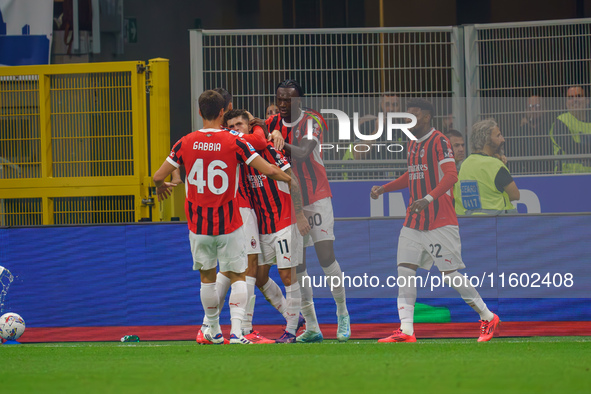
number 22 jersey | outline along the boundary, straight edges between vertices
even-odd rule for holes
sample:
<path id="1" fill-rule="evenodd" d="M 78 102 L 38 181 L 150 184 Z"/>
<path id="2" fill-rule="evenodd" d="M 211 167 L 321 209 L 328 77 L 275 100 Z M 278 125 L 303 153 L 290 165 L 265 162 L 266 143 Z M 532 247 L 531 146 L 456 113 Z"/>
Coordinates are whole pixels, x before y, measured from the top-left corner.
<path id="1" fill-rule="evenodd" d="M 236 197 L 239 177 L 239 166 L 241 162 L 248 164 L 258 155 L 253 147 L 247 142 L 235 135 L 218 129 L 203 129 L 191 133 L 181 138 L 173 147 L 167 161 L 177 168 L 184 164 L 187 173 L 186 182 L 186 192 L 185 211 L 190 231 L 196 234 L 207 235 L 218 235 L 231 233 L 242 225 L 242 220 L 239 211 Z"/>

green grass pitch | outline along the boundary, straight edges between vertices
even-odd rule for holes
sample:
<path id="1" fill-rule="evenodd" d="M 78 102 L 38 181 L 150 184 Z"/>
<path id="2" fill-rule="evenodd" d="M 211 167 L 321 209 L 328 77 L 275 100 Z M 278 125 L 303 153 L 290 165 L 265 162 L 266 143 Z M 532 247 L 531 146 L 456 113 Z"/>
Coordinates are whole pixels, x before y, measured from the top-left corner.
<path id="1" fill-rule="evenodd" d="M 296 344 L 200 346 L 193 342 L 79 343 L 24 344 L 19 346 L 0 346 L 2 360 L 0 379 L 4 393 L 218 393 L 271 392 L 279 394 L 296 392 L 301 394 L 313 392 L 330 393 L 363 392 L 418 393 L 587 393 L 591 393 L 591 337 L 539 337 L 535 338 L 496 338 L 488 343 L 477 343 L 475 339 L 425 339 L 413 344 L 379 344 L 374 340 L 353 340 L 342 344 L 335 341 L 326 341 L 321 344 Z"/>

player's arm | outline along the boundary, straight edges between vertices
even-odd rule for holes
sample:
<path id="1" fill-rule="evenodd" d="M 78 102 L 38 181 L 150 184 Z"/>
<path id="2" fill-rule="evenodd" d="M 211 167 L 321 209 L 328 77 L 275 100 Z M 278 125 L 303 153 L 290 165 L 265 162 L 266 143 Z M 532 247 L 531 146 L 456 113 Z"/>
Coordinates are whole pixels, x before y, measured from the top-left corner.
<path id="1" fill-rule="evenodd" d="M 307 158 L 314 150 L 317 144 L 317 141 L 304 138 L 303 137 L 297 146 L 292 144 L 286 143 L 285 144 L 284 148 L 288 155 L 289 155 L 293 158 L 301 160 Z"/>
<path id="2" fill-rule="evenodd" d="M 273 141 L 274 147 L 278 150 L 283 150 L 285 146 L 285 140 L 282 135 L 280 130 L 273 130 L 273 132 L 269 135 L 268 140 Z"/>
<path id="3" fill-rule="evenodd" d="M 240 137 L 249 143 L 258 151 L 263 150 L 267 147 L 267 143 L 266 139 L 263 135 L 262 131 L 256 131 L 254 129 L 252 134 L 240 134 Z M 260 127 L 256 126 L 255 129 L 260 129 Z"/>
<path id="4" fill-rule="evenodd" d="M 444 194 L 451 189 L 458 179 L 457 174 L 457 169 L 455 165 L 455 162 L 452 157 L 451 160 L 440 164 L 441 169 L 443 173 L 443 176 L 440 181 L 434 189 L 422 199 L 415 200 L 410 207 L 411 212 L 419 212 L 426 208 L 430 203 Z"/>
<path id="5" fill-rule="evenodd" d="M 268 140 L 269 136 L 269 134 L 267 126 L 264 120 L 263 120 L 259 118 L 252 118 L 249 123 L 249 124 L 252 129 L 253 134 L 258 134 L 262 136 L 266 140 Z"/>
<path id="6" fill-rule="evenodd" d="M 403 189 L 408 187 L 409 177 L 408 171 L 406 172 L 398 178 L 382 186 L 373 186 L 371 190 L 370 195 L 372 199 L 377 199 L 381 195 L 385 193 Z"/>
<path id="7" fill-rule="evenodd" d="M 287 168 L 285 172 L 291 177 L 291 182 L 289 183 L 290 191 L 295 210 L 298 229 L 303 237 L 311 230 L 311 229 L 308 221 L 305 216 L 303 211 L 303 207 L 301 191 L 297 177 L 293 176 L 292 173 L 291 168 Z"/>
<path id="8" fill-rule="evenodd" d="M 176 168 L 172 173 L 171 179 L 171 183 L 173 183 L 177 185 L 181 183 L 182 183 L 180 168 Z"/>
<path id="9" fill-rule="evenodd" d="M 166 160 L 156 172 L 153 176 L 153 180 L 155 184 L 156 188 L 156 193 L 158 197 L 158 201 L 162 201 L 170 196 L 172 192 L 171 190 L 178 184 L 171 182 L 167 182 L 164 180 L 176 170 L 179 169 L 167 160 Z"/>
<path id="10" fill-rule="evenodd" d="M 287 173 L 283 171 L 278 167 L 269 163 L 258 155 L 256 155 L 246 163 L 256 169 L 261 173 L 275 180 L 279 181 L 283 181 L 288 183 L 291 181 L 291 177 Z"/>

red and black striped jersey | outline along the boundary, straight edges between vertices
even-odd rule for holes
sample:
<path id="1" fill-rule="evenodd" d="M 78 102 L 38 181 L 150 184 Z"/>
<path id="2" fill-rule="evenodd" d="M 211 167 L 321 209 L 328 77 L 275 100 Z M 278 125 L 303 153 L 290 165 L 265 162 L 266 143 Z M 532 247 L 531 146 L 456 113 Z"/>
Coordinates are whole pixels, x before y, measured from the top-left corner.
<path id="1" fill-rule="evenodd" d="M 404 226 L 419 230 L 431 230 L 448 225 L 458 225 L 457 218 L 454 208 L 452 189 L 448 190 L 419 213 L 410 212 L 410 206 L 415 201 L 423 198 L 435 188 L 443 176 L 441 165 L 447 162 L 455 162 L 451 145 L 447 137 L 433 128 L 425 136 L 415 141 L 411 140 L 408 144 L 407 158 L 410 196 L 409 206 L 407 210 Z"/>
<path id="2" fill-rule="evenodd" d="M 256 214 L 260 234 L 272 234 L 292 224 L 293 220 L 292 209 L 292 202 L 288 183 L 281 181 L 276 181 L 262 174 L 252 167 L 247 166 L 246 169 L 248 179 L 252 190 L 253 204 Z M 258 152 L 261 156 L 270 163 L 276 165 L 283 170 L 290 168 L 290 164 L 282 153 L 274 149 L 273 144 L 269 143 L 264 150 Z"/>
<path id="3" fill-rule="evenodd" d="M 302 193 L 303 205 L 306 206 L 327 197 L 332 197 L 330 186 L 327 178 L 326 171 L 322 158 L 321 146 L 323 138 L 323 133 L 327 132 L 327 126 L 325 120 L 318 112 L 306 108 L 302 110 L 299 118 L 291 123 L 288 123 L 278 114 L 268 118 L 266 122 L 269 132 L 276 130 L 280 130 L 285 141 L 293 145 L 299 145 L 303 139 L 310 139 L 316 141 L 316 146 L 310 155 L 305 160 L 290 159 L 293 170 L 298 179 Z M 308 124 L 310 120 L 312 127 L 312 132 L 308 134 Z"/>
<path id="4" fill-rule="evenodd" d="M 252 192 L 247 178 L 246 177 L 246 164 L 241 164 L 239 186 L 238 194 L 237 196 L 239 208 L 254 208 L 252 202 Z M 265 138 L 263 129 L 259 126 L 254 126 L 252 134 L 245 134 L 229 129 L 223 128 L 221 129 L 227 131 L 230 133 L 243 139 L 252 145 L 257 151 L 265 149 L 267 145 L 267 142 Z"/>
<path id="5" fill-rule="evenodd" d="M 190 231 L 196 234 L 210 235 L 230 234 L 242 225 L 242 219 L 239 213 L 236 199 L 239 176 L 239 166 L 241 162 L 248 164 L 258 155 L 253 147 L 238 136 L 218 129 L 202 129 L 189 134 L 180 139 L 173 147 L 167 161 L 176 167 L 184 165 L 187 174 L 186 179 L 186 193 L 185 210 Z"/>

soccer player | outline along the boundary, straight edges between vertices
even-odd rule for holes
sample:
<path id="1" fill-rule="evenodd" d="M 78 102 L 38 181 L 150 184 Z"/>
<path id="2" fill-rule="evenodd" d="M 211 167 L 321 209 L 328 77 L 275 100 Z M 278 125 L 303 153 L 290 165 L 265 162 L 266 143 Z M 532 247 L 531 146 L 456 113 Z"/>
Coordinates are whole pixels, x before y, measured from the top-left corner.
<path id="1" fill-rule="evenodd" d="M 389 337 L 381 339 L 377 342 L 416 342 L 413 324 L 414 308 L 417 296 L 416 281 L 416 272 L 419 267 L 429 270 L 434 263 L 445 276 L 445 279 L 480 316 L 481 330 L 478 342 L 490 341 L 499 322 L 498 316 L 489 310 L 477 291 L 468 282 L 453 280 L 458 277 L 463 278 L 457 270 L 465 268 L 461 255 L 461 245 L 457 219 L 454 209 L 451 188 L 457 180 L 457 172 L 450 142 L 442 133 L 430 126 L 434 111 L 432 104 L 424 99 L 411 99 L 407 105 L 407 112 L 417 117 L 417 124 L 410 130 L 418 140 L 409 142 L 407 157 L 409 170 L 397 179 L 385 185 L 372 187 L 371 197 L 377 199 L 381 194 L 409 187 L 410 193 L 410 204 L 407 210 L 405 222 L 400 234 L 397 255 L 398 277 L 406 279 L 402 283 L 407 285 L 399 287 L 398 302 L 398 310 L 401 326 Z"/>
<path id="2" fill-rule="evenodd" d="M 274 342 L 265 338 L 260 333 L 252 331 L 252 315 L 256 298 L 254 291 L 256 279 L 257 255 L 260 251 L 260 245 L 258 233 L 256 226 L 256 218 L 251 211 L 250 188 L 248 181 L 241 177 L 239 184 L 238 205 L 243 221 L 249 247 L 247 247 L 248 263 L 245 280 L 247 285 L 247 303 L 245 316 L 242 329 L 245 337 L 254 343 Z M 256 124 L 258 120 L 253 120 L 248 123 L 252 126 L 253 133 L 238 135 L 248 142 L 257 150 L 262 150 L 267 146 L 265 129 Z M 222 310 L 226 296 L 231 284 L 229 277 L 218 271 L 216 279 L 216 288 L 219 298 L 219 309 Z M 224 109 L 225 115 L 233 109 L 232 96 L 225 88 L 212 89 L 224 98 Z M 203 328 L 197 332 L 196 342 L 200 344 L 213 344 L 203 336 Z M 180 183 L 180 171 L 176 170 L 173 174 L 173 183 Z M 220 129 L 230 132 L 225 123 L 221 124 Z M 204 316 L 203 323 L 204 328 L 208 326 L 207 316 Z"/>
<path id="3" fill-rule="evenodd" d="M 321 266 L 328 280 L 333 276 L 342 278 L 342 271 L 335 257 L 333 244 L 334 240 L 334 219 L 331 198 L 332 196 L 320 150 L 322 134 L 326 129 L 326 123 L 320 114 L 310 109 L 301 109 L 300 98 L 305 95 L 302 88 L 296 80 L 285 80 L 278 85 L 276 91 L 276 101 L 280 113 L 265 120 L 269 131 L 273 135 L 280 134 L 285 140 L 285 149 L 291 160 L 295 175 L 298 179 L 301 188 L 305 215 L 311 228 L 310 232 L 304 239 L 304 247 L 314 246 Z M 312 288 L 308 286 L 302 286 L 302 313 L 306 321 L 306 331 L 297 338 L 297 342 L 320 342 L 324 339 L 318 323 L 314 306 Z M 350 334 L 350 319 L 346 304 L 346 295 L 343 281 L 339 280 L 340 285 L 331 289 L 336 304 L 338 321 L 337 339 L 342 342 L 348 341 Z M 303 253 L 303 263 L 297 268 L 300 285 L 304 276 L 308 276 L 305 263 L 305 253 Z M 312 122 L 313 132 L 309 138 L 307 130 L 308 121 Z"/>
<path id="4" fill-rule="evenodd" d="M 285 332 L 276 342 L 283 343 L 294 343 L 296 339 L 301 301 L 300 285 L 292 274 L 293 270 L 301 261 L 301 255 L 303 250 L 300 232 L 304 235 L 311 229 L 302 210 L 302 200 L 297 179 L 291 176 L 290 165 L 282 154 L 269 142 L 265 149 L 258 151 L 260 155 L 268 161 L 275 164 L 289 175 L 292 180 L 291 185 L 271 180 L 259 173 L 256 169 L 244 168 L 252 190 L 253 206 L 256 210 L 261 241 L 262 258 L 256 271 L 257 279 L 257 286 L 274 307 L 285 317 L 287 323 Z M 248 131 L 248 113 L 243 110 L 233 110 L 224 116 L 228 127 L 236 131 Z M 286 295 L 285 299 L 278 285 L 269 277 L 270 266 L 277 264 L 279 274 L 286 289 Z M 292 224 L 294 220 L 294 213 L 297 225 Z M 294 210 L 291 209 L 293 200 Z"/>
<path id="5" fill-rule="evenodd" d="M 237 136 L 219 129 L 224 113 L 224 100 L 218 92 L 206 91 L 199 96 L 199 112 L 203 119 L 203 129 L 190 133 L 179 140 L 174 146 L 168 158 L 156 172 L 153 177 L 159 201 L 167 198 L 176 184 L 164 181 L 177 167 L 184 166 L 187 172 L 185 211 L 188 219 L 189 237 L 193 259 L 193 268 L 200 271 L 201 281 L 201 301 L 209 323 L 204 333 L 205 338 L 217 345 L 224 342 L 219 323 L 219 297 L 216 291 L 216 266 L 219 259 L 220 269 L 231 281 L 230 305 L 231 325 L 230 343 L 243 344 L 251 343 L 242 336 L 241 325 L 245 313 L 246 295 L 245 270 L 247 266 L 245 239 L 241 216 L 237 214 L 236 197 L 239 163 L 243 162 L 274 179 L 289 182 L 291 178 L 281 170 L 262 159 L 248 143 Z"/>

